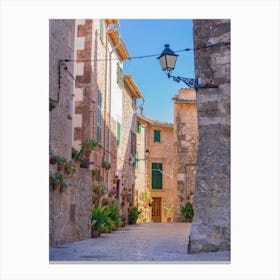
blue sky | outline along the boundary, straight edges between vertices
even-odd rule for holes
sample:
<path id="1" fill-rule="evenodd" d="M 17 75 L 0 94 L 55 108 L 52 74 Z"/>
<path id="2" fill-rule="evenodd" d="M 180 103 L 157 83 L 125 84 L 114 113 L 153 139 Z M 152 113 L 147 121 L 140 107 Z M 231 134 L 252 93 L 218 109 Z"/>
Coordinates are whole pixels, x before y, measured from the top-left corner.
<path id="1" fill-rule="evenodd" d="M 120 21 L 120 26 L 119 31 L 124 42 L 131 57 L 154 54 L 160 54 L 163 50 L 166 43 L 170 44 L 170 48 L 175 51 L 193 47 L 192 24 L 192 20 L 182 19 L 126 19 Z M 166 122 L 173 122 L 173 103 L 171 99 L 177 93 L 180 88 L 186 88 L 185 84 L 181 82 L 179 83 L 167 78 L 166 74 L 162 71 L 159 63 L 155 56 L 150 58 L 132 59 L 124 63 L 124 70 L 125 74 L 132 75 L 139 88 L 145 97 L 144 111 L 144 115 L 154 120 Z M 174 75 L 192 78 L 194 77 L 194 70 L 193 51 L 184 51 L 179 53 L 175 69 L 172 74 Z"/>

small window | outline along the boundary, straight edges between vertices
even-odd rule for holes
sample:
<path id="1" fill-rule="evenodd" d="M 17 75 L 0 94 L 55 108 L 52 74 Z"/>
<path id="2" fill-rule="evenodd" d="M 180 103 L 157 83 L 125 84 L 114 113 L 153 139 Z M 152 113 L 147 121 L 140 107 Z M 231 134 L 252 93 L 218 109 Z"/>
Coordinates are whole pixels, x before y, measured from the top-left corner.
<path id="1" fill-rule="evenodd" d="M 152 163 L 152 189 L 162 189 L 163 185 L 162 184 L 162 163 Z"/>
<path id="2" fill-rule="evenodd" d="M 160 142 L 160 130 L 154 130 L 154 142 Z"/>
<path id="3" fill-rule="evenodd" d="M 141 123 L 139 120 L 137 123 L 137 131 L 139 135 L 141 132 Z"/>
<path id="4" fill-rule="evenodd" d="M 117 124 L 117 145 L 121 144 L 120 143 L 121 135 L 121 125 L 118 121 Z"/>

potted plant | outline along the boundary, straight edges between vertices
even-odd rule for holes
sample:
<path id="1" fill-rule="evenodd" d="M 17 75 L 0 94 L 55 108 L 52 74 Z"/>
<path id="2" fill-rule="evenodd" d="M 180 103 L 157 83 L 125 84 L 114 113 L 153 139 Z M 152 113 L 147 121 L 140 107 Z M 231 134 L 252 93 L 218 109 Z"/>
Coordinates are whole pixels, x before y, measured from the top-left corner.
<path id="1" fill-rule="evenodd" d="M 138 218 L 139 214 L 138 209 L 138 207 L 134 206 L 136 207 L 131 208 L 128 215 L 128 220 L 129 224 L 136 224 L 136 222 Z"/>
<path id="2" fill-rule="evenodd" d="M 91 219 L 91 236 L 92 238 L 96 238 L 101 235 L 101 230 L 103 230 L 105 222 L 105 216 L 102 208 L 98 206 L 93 209 Z"/>
<path id="3" fill-rule="evenodd" d="M 98 144 L 98 141 L 95 140 L 90 138 L 86 138 L 82 141 L 80 153 L 79 157 L 81 162 L 81 167 L 84 168 L 88 168 L 89 164 L 90 153 L 93 151 Z"/>
<path id="4" fill-rule="evenodd" d="M 57 156 L 55 155 L 50 155 L 50 164 L 54 165 L 55 164 L 57 163 Z"/>
<path id="5" fill-rule="evenodd" d="M 51 111 L 57 106 L 58 102 L 55 100 L 51 98 L 49 98 L 49 111 Z"/>
<path id="6" fill-rule="evenodd" d="M 181 205 L 180 208 L 181 213 L 184 218 L 186 222 L 192 222 L 192 221 L 194 214 L 193 206 L 190 202 L 186 202 L 186 204 L 185 205 Z"/>
<path id="7" fill-rule="evenodd" d="M 60 189 L 61 185 L 61 182 L 62 184 L 64 178 L 63 177 L 62 173 L 58 172 L 57 172 L 54 174 L 50 175 L 50 183 L 52 186 L 54 191 Z"/>
<path id="8" fill-rule="evenodd" d="M 120 209 L 118 205 L 114 203 L 110 204 L 107 207 L 109 211 L 109 216 L 114 223 L 114 225 L 113 230 L 117 230 L 122 224 L 120 213 Z"/>
<path id="9" fill-rule="evenodd" d="M 67 187 L 71 186 L 73 184 L 69 181 L 65 180 L 63 180 L 61 184 L 60 192 L 67 192 Z"/>
<path id="10" fill-rule="evenodd" d="M 104 170 L 109 170 L 111 168 L 111 164 L 108 162 L 107 161 L 103 161 L 102 164 L 102 168 L 106 169 Z"/>
<path id="11" fill-rule="evenodd" d="M 76 149 L 72 147 L 72 158 L 75 162 L 77 168 L 80 168 L 81 160 L 82 154 L 81 156 L 81 151 L 77 151 Z"/>
<path id="12" fill-rule="evenodd" d="M 65 158 L 61 156 L 56 156 L 57 162 L 57 170 L 60 171 L 64 171 L 66 162 L 67 162 L 66 158 Z"/>
<path id="13" fill-rule="evenodd" d="M 74 161 L 70 160 L 71 161 L 67 161 L 65 164 L 65 171 L 64 169 L 65 174 L 70 175 L 74 174 L 76 171 L 76 163 L 75 165 Z"/>

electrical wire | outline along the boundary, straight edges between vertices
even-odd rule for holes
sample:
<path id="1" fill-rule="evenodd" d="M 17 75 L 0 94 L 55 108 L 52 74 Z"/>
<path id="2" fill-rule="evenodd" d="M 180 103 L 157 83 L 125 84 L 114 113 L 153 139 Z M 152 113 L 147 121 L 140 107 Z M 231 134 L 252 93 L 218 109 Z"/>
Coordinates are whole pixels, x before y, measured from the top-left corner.
<path id="1" fill-rule="evenodd" d="M 204 49 L 217 46 L 223 46 L 230 45 L 230 42 L 219 42 L 217 43 L 203 46 L 195 48 L 186 48 L 181 50 L 173 51 L 176 53 L 187 51 Z M 88 59 L 84 60 L 78 59 L 67 59 L 61 60 L 59 61 L 70 62 L 74 62 L 72 61 L 79 62 L 83 62 L 102 61 L 107 61 L 120 60 L 117 58 L 113 58 L 109 59 Z M 152 54 L 150 55 L 134 56 L 127 59 L 125 59 L 129 61 L 135 59 L 140 59 L 153 57 L 160 56 L 160 54 Z"/>

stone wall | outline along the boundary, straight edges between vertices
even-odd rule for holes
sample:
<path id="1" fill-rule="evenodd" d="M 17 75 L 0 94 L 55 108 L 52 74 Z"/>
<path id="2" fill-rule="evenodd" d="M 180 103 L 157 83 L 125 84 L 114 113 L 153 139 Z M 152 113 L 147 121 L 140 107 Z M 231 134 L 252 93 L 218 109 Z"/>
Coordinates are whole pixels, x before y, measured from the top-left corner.
<path id="1" fill-rule="evenodd" d="M 79 65 L 70 61 L 63 64 L 59 72 L 58 63 L 59 60 L 72 60 L 76 58 L 76 54 L 78 50 L 84 49 L 85 42 L 82 40 L 77 43 L 75 36 L 78 24 L 84 22 L 73 20 L 49 20 L 50 29 L 49 40 L 50 45 L 49 58 L 49 80 L 50 98 L 57 99 L 59 90 L 59 102 L 55 108 L 50 113 L 50 146 L 51 150 L 54 154 L 62 156 L 69 160 L 71 159 L 72 137 L 72 127 L 76 126 L 74 114 L 80 110 L 76 105 L 76 101 L 72 96 L 82 98 L 83 94 L 82 90 L 76 91 L 72 74 L 75 78 L 80 70 Z M 92 204 L 92 189 L 91 185 L 92 181 L 91 172 L 80 168 L 77 173 L 66 179 L 72 182 L 72 186 L 67 188 L 67 192 L 53 191 L 50 186 L 49 199 L 49 229 L 50 245 L 62 244 L 68 242 L 84 239 L 90 237 L 90 216 Z M 54 174 L 57 170 L 56 165 L 50 165 L 50 174 Z M 60 90 L 59 87 L 59 74 L 60 72 Z"/>
<path id="2" fill-rule="evenodd" d="M 174 104 L 174 154 L 175 164 L 174 176 L 176 177 L 177 195 L 175 215 L 177 221 L 182 221 L 182 216 L 180 212 L 180 206 L 185 204 L 186 201 L 193 202 L 193 195 L 195 186 L 195 182 L 197 163 L 198 135 L 197 113 L 196 100 L 196 92 L 192 89 L 181 89 L 178 95 L 173 98 Z"/>
<path id="3" fill-rule="evenodd" d="M 49 207 L 50 217 L 49 223 L 50 231 L 50 246 L 71 242 L 84 239 L 90 238 L 91 228 L 92 191 L 92 179 L 91 172 L 86 169 L 78 169 L 76 173 L 67 179 L 72 182 L 72 186 L 66 188 L 66 192 L 61 192 L 58 190 L 53 190 L 50 186 L 49 198 L 50 196 L 50 203 Z"/>
<path id="4" fill-rule="evenodd" d="M 63 156 L 69 159 L 71 158 L 71 145 L 72 125 L 72 121 L 71 117 L 72 109 L 73 79 L 68 72 L 73 73 L 73 65 L 71 64 L 67 65 L 67 72 L 64 68 L 64 64 L 59 68 L 59 60 L 72 59 L 74 58 L 74 40 L 75 20 L 55 20 L 53 19 L 49 21 L 49 97 L 54 100 L 59 100 L 59 101 L 55 108 L 50 111 L 49 116 L 49 123 L 50 135 L 49 133 L 50 148 L 53 153 Z"/>
<path id="5" fill-rule="evenodd" d="M 198 122 L 199 134 L 198 165 L 194 198 L 194 210 L 195 214 L 190 234 L 189 251 L 191 253 L 224 250 L 230 250 L 230 45 L 230 20 L 194 20 L 193 30 L 194 36 L 194 47 L 199 48 L 195 52 L 195 70 L 196 76 L 202 77 L 202 85 L 209 84 L 215 84 L 219 86 L 219 89 L 214 88 L 198 89 L 197 94 Z M 222 42 L 222 45 L 213 45 Z"/>

